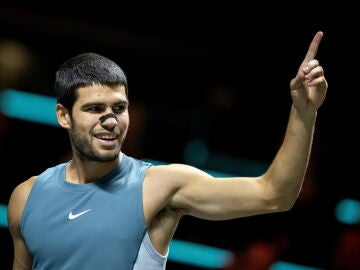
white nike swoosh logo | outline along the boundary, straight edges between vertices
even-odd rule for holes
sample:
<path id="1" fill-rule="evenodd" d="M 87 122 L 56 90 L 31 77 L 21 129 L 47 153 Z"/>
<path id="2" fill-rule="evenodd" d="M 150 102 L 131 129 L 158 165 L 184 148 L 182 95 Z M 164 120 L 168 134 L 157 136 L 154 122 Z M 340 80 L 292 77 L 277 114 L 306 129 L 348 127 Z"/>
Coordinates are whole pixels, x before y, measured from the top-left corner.
<path id="1" fill-rule="evenodd" d="M 68 218 L 70 220 L 75 219 L 80 216 L 86 213 L 92 209 L 87 209 L 89 210 L 86 210 L 82 212 L 75 214 L 72 213 L 72 211 L 69 213 Z"/>

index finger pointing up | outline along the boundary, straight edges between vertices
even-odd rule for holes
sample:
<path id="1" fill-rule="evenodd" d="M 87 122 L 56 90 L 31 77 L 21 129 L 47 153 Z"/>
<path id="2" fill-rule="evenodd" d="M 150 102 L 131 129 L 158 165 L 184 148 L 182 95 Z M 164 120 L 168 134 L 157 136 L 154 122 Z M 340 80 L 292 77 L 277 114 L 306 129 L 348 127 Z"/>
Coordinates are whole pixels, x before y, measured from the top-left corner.
<path id="1" fill-rule="evenodd" d="M 317 53 L 318 48 L 323 36 L 323 32 L 322 31 L 318 31 L 315 35 L 309 47 L 306 55 L 304 59 L 303 63 L 305 63 L 315 58 L 315 57 Z"/>

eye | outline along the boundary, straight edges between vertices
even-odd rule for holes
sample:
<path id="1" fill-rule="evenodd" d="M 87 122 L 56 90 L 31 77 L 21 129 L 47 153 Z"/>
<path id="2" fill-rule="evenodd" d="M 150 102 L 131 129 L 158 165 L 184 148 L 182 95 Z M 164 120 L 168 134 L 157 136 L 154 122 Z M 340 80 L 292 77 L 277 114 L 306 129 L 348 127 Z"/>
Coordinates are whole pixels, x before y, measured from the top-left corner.
<path id="1" fill-rule="evenodd" d="M 113 107 L 113 112 L 117 114 L 122 112 L 126 110 L 127 106 L 125 105 L 118 105 Z"/>
<path id="2" fill-rule="evenodd" d="M 99 106 L 91 106 L 87 108 L 86 111 L 91 112 L 92 112 L 96 113 L 101 111 L 101 107 Z"/>

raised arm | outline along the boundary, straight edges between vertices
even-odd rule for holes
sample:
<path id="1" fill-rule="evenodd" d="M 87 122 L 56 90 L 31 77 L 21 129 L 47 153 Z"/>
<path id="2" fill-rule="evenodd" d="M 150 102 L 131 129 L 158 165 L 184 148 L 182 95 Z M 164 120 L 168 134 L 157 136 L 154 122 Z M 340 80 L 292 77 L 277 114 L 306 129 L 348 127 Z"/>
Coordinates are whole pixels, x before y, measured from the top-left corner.
<path id="1" fill-rule="evenodd" d="M 272 192 L 276 198 L 279 196 L 284 198 L 281 202 L 285 208 L 292 206 L 299 194 L 306 171 L 312 146 L 314 128 L 318 109 L 322 104 L 325 98 L 328 85 L 324 75 L 323 69 L 315 58 L 323 33 L 319 31 L 315 35 L 310 45 L 306 55 L 298 70 L 295 78 L 291 80 L 290 87 L 293 103 L 284 140 L 274 160 L 268 170 L 263 177 L 266 184 L 266 189 Z"/>
<path id="2" fill-rule="evenodd" d="M 188 214 L 207 219 L 221 220 L 266 213 L 289 210 L 293 205 L 299 195 L 309 160 L 313 138 L 314 128 L 318 109 L 324 101 L 328 85 L 322 68 L 315 58 L 323 33 L 317 32 L 312 41 L 295 77 L 290 81 L 290 89 L 293 102 L 284 139 L 282 144 L 272 163 L 264 174 L 258 177 L 214 178 L 190 166 L 174 165 L 155 167 L 149 171 L 148 175 L 152 180 L 156 179 L 160 181 L 152 181 L 154 189 L 152 193 L 162 194 L 161 190 L 168 189 L 165 193 L 170 209 L 180 209 L 183 214 Z M 171 195 L 167 196 L 170 190 Z"/>

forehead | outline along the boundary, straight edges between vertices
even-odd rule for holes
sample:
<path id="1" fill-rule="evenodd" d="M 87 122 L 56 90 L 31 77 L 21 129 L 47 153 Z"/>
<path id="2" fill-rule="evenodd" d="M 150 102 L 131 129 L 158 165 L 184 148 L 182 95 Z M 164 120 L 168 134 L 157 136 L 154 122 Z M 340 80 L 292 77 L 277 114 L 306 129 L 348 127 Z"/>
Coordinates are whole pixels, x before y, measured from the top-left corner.
<path id="1" fill-rule="evenodd" d="M 77 90 L 78 97 L 75 103 L 82 104 L 92 102 L 98 102 L 111 103 L 123 101 L 127 101 L 126 91 L 124 86 L 118 86 L 111 88 L 107 86 L 99 85 L 90 85 L 92 86 L 82 87 Z"/>

